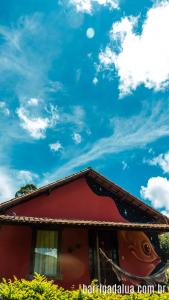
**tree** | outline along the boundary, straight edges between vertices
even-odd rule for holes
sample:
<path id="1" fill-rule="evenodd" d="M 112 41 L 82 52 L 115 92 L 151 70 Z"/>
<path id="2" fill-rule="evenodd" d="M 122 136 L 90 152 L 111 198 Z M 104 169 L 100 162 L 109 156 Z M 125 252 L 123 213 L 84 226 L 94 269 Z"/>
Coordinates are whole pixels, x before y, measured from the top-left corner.
<path id="1" fill-rule="evenodd" d="M 160 237 L 160 244 L 161 252 L 161 256 L 165 262 L 166 261 L 169 260 L 169 231 L 168 233 L 162 234 Z"/>
<path id="2" fill-rule="evenodd" d="M 28 194 L 29 193 L 36 190 L 38 188 L 33 184 L 26 184 L 26 185 L 22 187 L 16 192 L 15 197 L 17 197 Z"/>

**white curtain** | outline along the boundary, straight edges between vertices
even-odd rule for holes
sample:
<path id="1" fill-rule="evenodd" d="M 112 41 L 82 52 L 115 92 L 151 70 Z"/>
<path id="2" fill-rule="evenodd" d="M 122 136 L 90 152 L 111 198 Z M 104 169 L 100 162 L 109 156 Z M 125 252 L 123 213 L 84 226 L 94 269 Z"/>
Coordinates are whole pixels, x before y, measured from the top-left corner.
<path id="1" fill-rule="evenodd" d="M 57 231 L 45 230 L 38 230 L 37 233 L 36 238 L 35 257 L 34 268 L 34 272 L 50 276 L 56 276 L 58 270 L 57 270 L 58 250 L 58 233 Z"/>

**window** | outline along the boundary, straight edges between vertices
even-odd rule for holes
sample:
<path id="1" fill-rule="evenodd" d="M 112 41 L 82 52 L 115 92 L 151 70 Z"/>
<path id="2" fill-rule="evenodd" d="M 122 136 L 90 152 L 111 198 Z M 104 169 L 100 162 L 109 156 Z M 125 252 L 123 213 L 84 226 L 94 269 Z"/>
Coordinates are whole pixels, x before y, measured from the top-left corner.
<path id="1" fill-rule="evenodd" d="M 49 230 L 37 230 L 36 237 L 34 253 L 34 272 L 48 276 L 53 277 L 55 277 L 58 273 L 58 233 L 57 231 Z"/>

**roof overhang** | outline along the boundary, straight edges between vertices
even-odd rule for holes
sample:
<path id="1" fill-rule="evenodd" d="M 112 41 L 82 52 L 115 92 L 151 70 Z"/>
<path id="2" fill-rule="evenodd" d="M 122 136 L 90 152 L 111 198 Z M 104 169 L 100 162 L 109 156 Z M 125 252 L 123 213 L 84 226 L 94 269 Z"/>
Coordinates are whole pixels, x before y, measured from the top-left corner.
<path id="1" fill-rule="evenodd" d="M 169 232 L 169 225 L 165 224 L 158 224 L 132 223 L 110 222 L 106 221 L 102 221 L 96 220 L 98 221 L 88 220 L 84 220 L 62 219 L 40 218 L 34 217 L 20 216 L 0 215 L 0 224 L 6 224 L 11 225 L 9 224 L 20 225 L 59 225 L 64 226 L 83 227 L 102 228 L 106 229 L 137 230 L 152 230 L 162 232 Z"/>

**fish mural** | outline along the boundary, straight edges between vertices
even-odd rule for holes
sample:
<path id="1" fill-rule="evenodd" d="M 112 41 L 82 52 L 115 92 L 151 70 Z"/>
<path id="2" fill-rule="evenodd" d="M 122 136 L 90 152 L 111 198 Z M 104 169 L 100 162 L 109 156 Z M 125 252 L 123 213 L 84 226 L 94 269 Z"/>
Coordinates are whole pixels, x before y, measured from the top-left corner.
<path id="1" fill-rule="evenodd" d="M 101 281 L 106 283 L 111 281 L 114 277 L 112 274 L 110 277 L 110 272 L 113 271 L 120 282 L 130 283 L 136 285 L 142 282 L 155 284 L 158 282 L 165 282 L 165 271 L 168 266 L 168 263 L 165 264 L 160 258 L 159 245 L 155 248 L 152 242 L 156 240 L 158 245 L 158 236 L 154 232 L 152 237 L 154 237 L 152 241 L 148 234 L 146 232 L 137 230 L 135 231 L 119 229 L 120 230 L 109 232 L 110 235 L 104 232 L 99 234 L 99 247 L 101 258 Z M 122 223 L 139 223 L 141 219 L 143 223 L 148 223 L 153 221 L 136 207 L 128 205 L 122 202 L 119 202 L 112 193 L 98 183 L 88 179 L 88 184 L 92 191 L 100 197 L 105 204 L 106 198 L 109 205 L 110 212 L 112 217 L 112 221 Z M 113 236 L 117 236 L 114 241 Z"/>
<path id="2" fill-rule="evenodd" d="M 119 231 L 118 233 L 119 255 L 119 264 L 121 268 L 132 274 L 140 276 L 146 276 L 151 274 L 160 263 L 162 261 L 156 252 L 150 240 L 147 235 L 143 232 L 139 231 Z"/>
<path id="3" fill-rule="evenodd" d="M 127 285 L 135 285 L 142 284 L 155 285 L 158 283 L 164 284 L 166 280 L 165 274 L 166 270 L 169 266 L 169 263 L 164 264 L 161 260 L 148 236 L 142 231 L 131 231 L 120 230 L 117 231 L 118 249 L 118 262 L 113 261 L 109 252 L 105 249 L 104 244 L 100 245 L 100 249 L 101 258 L 105 260 L 106 263 L 110 263 L 112 271 L 116 274 L 118 281 Z M 105 282 L 107 280 L 105 277 Z"/>

